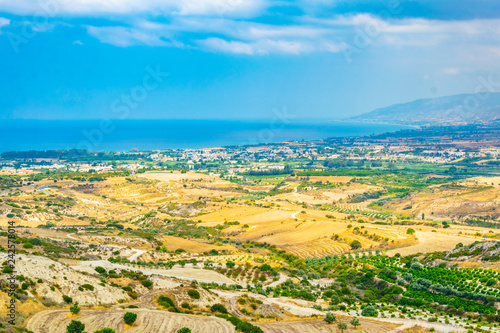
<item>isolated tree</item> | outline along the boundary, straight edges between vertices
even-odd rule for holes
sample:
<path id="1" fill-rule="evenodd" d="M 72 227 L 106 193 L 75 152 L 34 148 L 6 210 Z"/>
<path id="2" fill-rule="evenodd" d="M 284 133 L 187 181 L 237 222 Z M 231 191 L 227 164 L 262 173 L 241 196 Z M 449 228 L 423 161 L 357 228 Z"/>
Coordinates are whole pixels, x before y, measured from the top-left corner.
<path id="1" fill-rule="evenodd" d="M 74 314 L 78 314 L 81 310 L 81 309 L 78 304 L 78 302 L 77 302 L 69 308 L 70 312 Z"/>
<path id="2" fill-rule="evenodd" d="M 135 313 L 130 312 L 126 312 L 123 318 L 125 323 L 129 325 L 133 325 L 137 318 L 137 314 Z"/>
<path id="3" fill-rule="evenodd" d="M 336 322 L 336 316 L 331 312 L 327 312 L 325 317 L 324 320 L 326 323 L 330 324 L 334 322 L 335 320 Z"/>
<path id="4" fill-rule="evenodd" d="M 411 228 L 408 228 L 406 233 L 410 235 L 415 233 L 415 230 Z"/>
<path id="5" fill-rule="evenodd" d="M 180 329 L 176 332 L 179 333 L 191 333 L 191 329 L 187 328 L 188 327 L 184 327 Z"/>
<path id="6" fill-rule="evenodd" d="M 66 332 L 69 333 L 83 333 L 85 328 L 85 326 L 82 322 L 78 321 L 72 320 L 68 325 L 66 328 Z"/>
<path id="7" fill-rule="evenodd" d="M 378 310 L 373 306 L 367 306 L 362 309 L 362 315 L 368 317 L 378 317 Z"/>
<path id="8" fill-rule="evenodd" d="M 339 322 L 337 325 L 338 329 L 342 332 L 345 332 L 343 331 L 348 329 L 348 328 L 347 324 L 344 322 Z"/>
<path id="9" fill-rule="evenodd" d="M 354 240 L 350 245 L 353 250 L 360 249 L 362 246 L 361 242 L 357 240 Z"/>
<path id="10" fill-rule="evenodd" d="M 361 324 L 358 318 L 353 318 L 350 322 L 353 327 L 354 325 L 355 329 L 356 327 L 361 325 Z"/>

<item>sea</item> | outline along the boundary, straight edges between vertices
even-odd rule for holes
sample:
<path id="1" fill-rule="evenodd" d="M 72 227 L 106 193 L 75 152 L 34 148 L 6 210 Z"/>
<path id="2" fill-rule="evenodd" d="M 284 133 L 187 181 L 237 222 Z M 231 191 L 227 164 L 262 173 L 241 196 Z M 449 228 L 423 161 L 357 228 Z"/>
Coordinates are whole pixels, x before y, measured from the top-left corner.
<path id="1" fill-rule="evenodd" d="M 0 120 L 0 152 L 13 151 L 59 149 L 87 149 L 91 151 L 119 151 L 210 148 L 240 145 L 252 145 L 264 143 L 275 143 L 287 141 L 317 140 L 332 137 L 341 137 L 358 136 L 398 131 L 410 127 L 399 125 L 358 123 L 324 120 L 275 119 L 265 120 L 165 120 L 134 120 L 130 119 L 86 120 Z"/>

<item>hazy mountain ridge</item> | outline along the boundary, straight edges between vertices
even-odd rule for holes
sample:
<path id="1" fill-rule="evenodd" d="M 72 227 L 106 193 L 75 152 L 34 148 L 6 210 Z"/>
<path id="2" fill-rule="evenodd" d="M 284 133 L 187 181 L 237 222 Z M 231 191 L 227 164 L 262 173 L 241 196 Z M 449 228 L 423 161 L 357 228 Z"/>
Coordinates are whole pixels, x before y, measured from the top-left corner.
<path id="1" fill-rule="evenodd" d="M 347 119 L 353 121 L 400 124 L 411 125 L 452 125 L 475 124 L 485 124 L 500 120 L 500 93 L 479 93 L 477 94 L 464 94 L 425 99 L 421 99 L 406 103 L 398 104 L 376 110 Z"/>

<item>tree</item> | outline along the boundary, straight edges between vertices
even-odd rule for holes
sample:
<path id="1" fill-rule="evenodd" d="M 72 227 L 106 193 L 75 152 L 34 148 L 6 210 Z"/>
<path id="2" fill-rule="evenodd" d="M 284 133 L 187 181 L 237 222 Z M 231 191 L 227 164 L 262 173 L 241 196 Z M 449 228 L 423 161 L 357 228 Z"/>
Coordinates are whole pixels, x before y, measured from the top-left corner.
<path id="1" fill-rule="evenodd" d="M 353 327 L 354 325 L 355 329 L 356 327 L 361 325 L 361 324 L 358 318 L 353 318 L 350 322 Z"/>
<path id="2" fill-rule="evenodd" d="M 336 316 L 331 312 L 327 312 L 325 317 L 324 320 L 326 323 L 330 324 L 334 322 L 335 320 L 336 322 Z"/>
<path id="3" fill-rule="evenodd" d="M 337 325 L 338 329 L 342 332 L 345 332 L 343 331 L 348 329 L 348 328 L 347 324 L 344 322 L 339 322 Z"/>
<path id="4" fill-rule="evenodd" d="M 415 230 L 411 228 L 408 228 L 406 233 L 410 235 L 415 233 Z"/>
<path id="5" fill-rule="evenodd" d="M 69 308 L 70 312 L 74 314 L 78 314 L 81 310 L 81 309 L 78 304 L 78 302 L 77 302 Z"/>
<path id="6" fill-rule="evenodd" d="M 191 329 L 187 328 L 188 327 L 184 327 L 180 329 L 176 332 L 179 333 L 191 333 Z"/>
<path id="7" fill-rule="evenodd" d="M 224 306 L 224 305 L 218 303 L 211 306 L 211 311 L 214 312 L 224 313 L 228 313 L 227 309 Z"/>
<path id="8" fill-rule="evenodd" d="M 66 328 L 66 332 L 69 333 L 83 333 L 85 328 L 85 326 L 82 322 L 78 321 L 72 320 L 68 325 Z"/>
<path id="9" fill-rule="evenodd" d="M 357 240 L 354 240 L 350 245 L 353 250 L 360 249 L 362 246 L 361 242 Z"/>
<path id="10" fill-rule="evenodd" d="M 130 312 L 126 312 L 123 318 L 125 323 L 129 325 L 133 325 L 137 318 L 137 314 L 135 313 Z"/>
<path id="11" fill-rule="evenodd" d="M 373 306 L 365 306 L 367 307 L 363 308 L 362 313 L 360 313 L 364 316 L 369 317 L 378 317 L 378 310 Z"/>
<path id="12" fill-rule="evenodd" d="M 115 330 L 114 330 L 110 328 L 103 328 L 103 329 L 93 332 L 96 333 L 115 333 Z"/>

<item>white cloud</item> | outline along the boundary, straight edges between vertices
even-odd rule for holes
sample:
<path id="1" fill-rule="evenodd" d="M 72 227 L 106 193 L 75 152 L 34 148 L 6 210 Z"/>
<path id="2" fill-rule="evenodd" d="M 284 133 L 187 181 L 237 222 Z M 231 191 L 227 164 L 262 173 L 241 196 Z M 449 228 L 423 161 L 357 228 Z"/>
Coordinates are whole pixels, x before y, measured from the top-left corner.
<path id="1" fill-rule="evenodd" d="M 89 34 L 99 39 L 101 42 L 121 47 L 126 47 L 136 45 L 161 46 L 183 47 L 182 43 L 173 41 L 167 33 L 153 34 L 148 31 L 129 27 L 103 27 L 87 26 L 87 30 Z"/>
<path id="2" fill-rule="evenodd" d="M 255 49 L 252 45 L 242 42 L 238 41 L 227 41 L 220 38 L 206 38 L 208 39 L 198 41 L 199 44 L 212 51 L 220 51 L 226 53 L 241 54 L 252 55 L 257 53 L 259 54 L 263 54 L 266 52 L 263 50 L 259 50 Z"/>
<path id="3" fill-rule="evenodd" d="M 10 0 L 0 0 L 0 11 L 23 15 L 29 15 L 48 16 L 52 17 L 69 14 L 72 15 L 95 15 L 118 14 L 134 14 L 147 12 L 155 14 L 201 15 L 247 16 L 252 14 L 265 8 L 266 4 L 265 0 L 41 0 L 18 0 L 14 1 Z"/>
<path id="4" fill-rule="evenodd" d="M 10 25 L 10 20 L 2 17 L 0 17 L 0 28 L 4 26 Z"/>
<path id="5" fill-rule="evenodd" d="M 296 40 L 278 40 L 266 39 L 248 42 L 236 41 L 229 41 L 219 38 L 208 38 L 203 40 L 199 40 L 198 43 L 203 49 L 214 52 L 220 52 L 238 54 L 256 55 L 279 54 L 287 54 L 296 55 L 306 53 L 310 53 L 318 51 L 325 52 L 339 52 L 343 49 L 343 45 L 330 42 L 315 42 Z"/>

